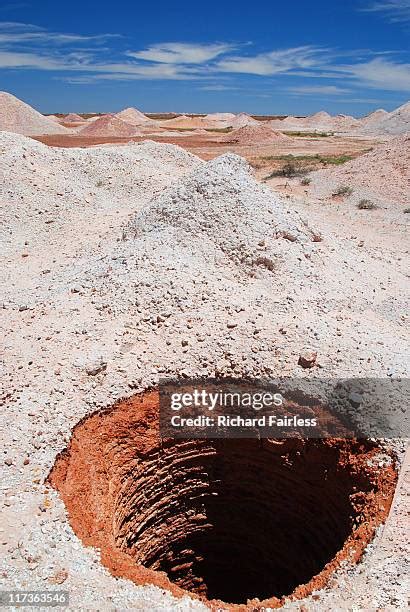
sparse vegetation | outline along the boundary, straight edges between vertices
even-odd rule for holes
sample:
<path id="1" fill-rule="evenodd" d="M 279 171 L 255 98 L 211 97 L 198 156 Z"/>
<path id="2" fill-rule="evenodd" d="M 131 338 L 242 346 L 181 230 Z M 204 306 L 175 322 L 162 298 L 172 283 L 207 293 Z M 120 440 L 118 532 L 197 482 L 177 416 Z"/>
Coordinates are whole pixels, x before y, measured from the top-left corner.
<path id="1" fill-rule="evenodd" d="M 270 175 L 265 178 L 265 180 L 280 176 L 291 178 L 303 175 L 315 170 L 331 165 L 340 165 L 354 158 L 349 154 L 331 155 L 326 156 L 318 154 L 312 155 L 299 155 L 285 154 L 287 155 L 269 156 L 261 156 L 258 160 L 258 167 L 262 167 L 270 165 L 274 167 Z"/>
<path id="2" fill-rule="evenodd" d="M 301 184 L 302 186 L 306 186 L 310 185 L 312 179 L 308 177 L 304 177 L 301 181 Z"/>
<path id="3" fill-rule="evenodd" d="M 354 190 L 353 188 L 349 186 L 343 185 L 344 186 L 340 186 L 331 194 L 334 196 L 339 196 L 346 197 L 351 196 Z"/>
<path id="4" fill-rule="evenodd" d="M 353 159 L 354 158 L 350 155 L 342 154 L 344 155 L 334 156 L 317 156 L 319 157 L 319 161 L 325 165 L 341 165 Z"/>
<path id="5" fill-rule="evenodd" d="M 306 170 L 296 163 L 292 162 L 288 162 L 283 166 L 282 171 L 282 175 L 289 178 L 293 177 L 298 176 L 306 172 Z"/>
<path id="6" fill-rule="evenodd" d="M 284 131 L 283 133 L 289 136 L 294 137 L 299 137 L 312 138 L 317 137 L 322 138 L 329 137 L 334 135 L 334 133 L 320 132 L 312 132 L 290 131 Z"/>
<path id="7" fill-rule="evenodd" d="M 377 208 L 376 204 L 370 200 L 368 199 L 361 199 L 357 205 L 357 207 L 361 210 L 372 210 Z"/>
<path id="8" fill-rule="evenodd" d="M 303 155 L 295 156 L 291 154 L 286 155 L 272 156 L 265 156 L 261 157 L 262 160 L 271 161 L 287 161 L 306 162 L 319 163 L 325 165 L 329 164 L 334 165 L 340 165 L 349 161 L 353 159 L 353 156 L 346 154 L 338 155 L 334 155 L 324 156 L 319 154 L 311 155 Z"/>
<path id="9" fill-rule="evenodd" d="M 231 127 L 227 127 L 225 128 L 205 128 L 207 132 L 225 133 L 229 133 L 234 129 Z"/>
<path id="10" fill-rule="evenodd" d="M 104 184 L 105 183 L 101 180 L 99 180 L 96 184 L 97 187 L 102 187 Z"/>
<path id="11" fill-rule="evenodd" d="M 186 127 L 171 127 L 170 130 L 178 132 L 190 132 L 194 130 L 196 128 Z"/>
<path id="12" fill-rule="evenodd" d="M 292 161 L 289 161 L 280 168 L 274 171 L 264 179 L 267 180 L 273 178 L 282 176 L 288 178 L 293 178 L 297 176 L 300 176 L 308 172 L 308 170 L 299 164 Z"/>

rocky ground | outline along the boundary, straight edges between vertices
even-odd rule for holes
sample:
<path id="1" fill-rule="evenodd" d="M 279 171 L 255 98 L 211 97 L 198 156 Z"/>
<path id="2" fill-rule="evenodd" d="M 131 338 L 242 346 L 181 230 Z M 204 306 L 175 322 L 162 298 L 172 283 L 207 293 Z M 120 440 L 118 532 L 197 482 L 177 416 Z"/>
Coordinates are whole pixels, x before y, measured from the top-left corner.
<path id="1" fill-rule="evenodd" d="M 73 608 L 101 609 L 124 608 L 166 610 L 199 610 L 207 607 L 187 597 L 177 600 L 155 587 L 137 587 L 128 581 L 114 579 L 98 562 L 98 551 L 84 548 L 70 528 L 61 499 L 43 483 L 57 456 L 66 446 L 73 426 L 86 414 L 154 384 L 167 373 L 181 376 L 225 374 L 360 377 L 406 376 L 408 348 L 405 301 L 408 288 L 405 214 L 398 221 L 380 216 L 372 229 L 356 218 L 342 219 L 336 212 L 308 199 L 304 190 L 295 189 L 286 196 L 256 181 L 246 161 L 231 153 L 206 163 L 176 146 L 150 143 L 80 149 L 53 149 L 17 134 L 1 133 L 0 166 L 11 175 L 2 195 L 2 280 L 5 287 L 1 315 L 5 344 L 3 365 L 3 440 L 5 477 L 2 482 L 4 514 L 1 536 L 3 578 L 7 588 L 58 585 L 70 591 Z M 327 589 L 303 602 L 289 602 L 284 609 L 404 609 L 403 574 L 406 558 L 403 514 L 399 510 L 390 532 L 380 532 L 359 566 L 340 569 Z M 303 370 L 298 363 L 303 350 L 318 353 L 315 370 Z"/>

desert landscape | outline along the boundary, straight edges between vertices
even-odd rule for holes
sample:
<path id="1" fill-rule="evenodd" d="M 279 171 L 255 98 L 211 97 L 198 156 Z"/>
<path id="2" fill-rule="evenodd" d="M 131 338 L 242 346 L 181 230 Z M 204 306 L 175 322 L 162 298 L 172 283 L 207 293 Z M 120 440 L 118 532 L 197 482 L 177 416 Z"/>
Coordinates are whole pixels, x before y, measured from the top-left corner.
<path id="1" fill-rule="evenodd" d="M 309 116 L 255 116 L 245 113 L 177 114 L 143 113 L 133 106 L 115 113 L 83 113 L 76 107 L 68 114 L 44 115 L 9 92 L 0 93 L 1 240 L 2 308 L 2 444 L 3 450 L 1 564 L 3 589 L 69 590 L 71 609 L 204 610 L 401 610 L 407 608 L 409 463 L 406 439 L 389 436 L 351 442 L 302 440 L 240 446 L 187 441 L 162 446 L 158 430 L 158 383 L 163 378 L 294 378 L 407 380 L 409 339 L 410 101 L 390 112 L 378 108 L 365 116 L 331 115 L 324 110 Z M 244 495 L 228 477 L 225 491 L 213 493 L 205 475 L 212 473 L 215 457 L 245 484 L 249 498 L 258 500 L 254 521 L 235 519 L 233 511 Z M 259 488 L 258 472 L 281 493 L 281 498 Z M 312 525 L 304 534 L 291 531 L 295 522 Z M 402 412 L 407 415 L 409 397 L 403 397 Z"/>

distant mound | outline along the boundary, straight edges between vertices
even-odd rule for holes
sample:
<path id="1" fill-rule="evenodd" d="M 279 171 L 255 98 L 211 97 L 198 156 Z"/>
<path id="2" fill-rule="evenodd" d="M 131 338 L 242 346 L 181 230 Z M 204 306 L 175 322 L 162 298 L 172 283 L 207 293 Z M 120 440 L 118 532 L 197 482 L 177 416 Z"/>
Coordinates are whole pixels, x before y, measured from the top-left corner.
<path id="1" fill-rule="evenodd" d="M 376 123 L 386 118 L 389 114 L 386 110 L 382 109 L 377 109 L 377 110 L 364 117 L 359 121 L 363 125 L 370 125 L 374 123 Z"/>
<path id="2" fill-rule="evenodd" d="M 213 121 L 220 122 L 218 121 L 227 122 L 231 121 L 235 118 L 235 114 L 231 113 L 214 113 L 206 115 L 205 119 L 209 121 Z"/>
<path id="3" fill-rule="evenodd" d="M 143 125 L 149 123 L 154 123 L 153 121 L 137 109 L 132 107 L 130 107 L 121 111 L 115 115 L 117 118 L 129 124 L 136 126 Z"/>
<path id="4" fill-rule="evenodd" d="M 204 119 L 208 124 L 211 128 L 222 128 L 231 127 L 235 119 L 236 115 L 232 113 L 213 113 L 207 115 Z"/>
<path id="5" fill-rule="evenodd" d="M 370 135 L 394 135 L 405 134 L 410 131 L 410 101 L 390 113 L 389 113 L 382 109 L 376 111 L 361 120 L 357 132 Z"/>
<path id="6" fill-rule="evenodd" d="M 116 116 L 110 115 L 105 115 L 88 124 L 77 133 L 82 136 L 98 137 L 103 136 L 124 137 L 133 136 L 137 134 L 135 127 L 123 121 Z"/>
<path id="7" fill-rule="evenodd" d="M 312 115 L 305 117 L 297 117 L 289 116 L 282 120 L 273 120 L 269 122 L 272 128 L 293 131 L 311 131 L 315 132 L 319 131 L 328 132 L 343 132 L 350 131 L 356 128 L 360 123 L 357 119 L 351 116 L 342 114 L 333 116 L 323 110 Z"/>
<path id="8" fill-rule="evenodd" d="M 276 131 L 269 125 L 263 122 L 256 122 L 256 125 L 249 125 L 236 129 L 229 133 L 222 136 L 219 140 L 220 142 L 240 144 L 244 145 L 263 144 L 270 144 L 277 141 L 290 140 L 290 137 L 285 135 L 280 132 Z"/>
<path id="9" fill-rule="evenodd" d="M 70 113 L 64 117 L 63 120 L 64 122 L 69 123 L 85 122 L 85 119 L 79 115 L 75 113 Z"/>
<path id="10" fill-rule="evenodd" d="M 392 134 L 398 134 L 405 133 L 410 131 L 410 102 L 408 102 L 401 106 L 381 120 L 378 126 L 383 133 Z"/>
<path id="11" fill-rule="evenodd" d="M 4 92 L 0 92 L 0 130 L 18 133 L 26 136 L 48 134 L 66 134 L 71 132 L 68 129 L 58 124 L 56 120 L 50 119 L 37 111 L 11 94 Z"/>
<path id="12" fill-rule="evenodd" d="M 175 118 L 169 120 L 161 121 L 160 126 L 169 128 L 186 129 L 192 129 L 192 130 L 201 128 L 205 129 L 208 127 L 212 127 L 210 122 L 204 117 L 191 117 L 186 115 L 182 115 Z"/>
<path id="13" fill-rule="evenodd" d="M 348 131 L 355 128 L 359 125 L 359 121 L 355 118 L 351 116 L 341 114 L 333 116 L 323 111 L 321 111 L 300 121 L 303 125 L 303 126 L 317 130 L 337 131 Z"/>
<path id="14" fill-rule="evenodd" d="M 234 119 L 230 122 L 230 124 L 234 129 L 253 125 L 257 125 L 260 123 L 259 122 L 246 113 L 241 113 L 237 115 L 236 115 Z"/>
<path id="15" fill-rule="evenodd" d="M 332 116 L 328 113 L 324 111 L 320 111 L 312 115 L 307 118 L 307 121 L 311 123 L 317 123 L 326 122 L 330 120 Z"/>

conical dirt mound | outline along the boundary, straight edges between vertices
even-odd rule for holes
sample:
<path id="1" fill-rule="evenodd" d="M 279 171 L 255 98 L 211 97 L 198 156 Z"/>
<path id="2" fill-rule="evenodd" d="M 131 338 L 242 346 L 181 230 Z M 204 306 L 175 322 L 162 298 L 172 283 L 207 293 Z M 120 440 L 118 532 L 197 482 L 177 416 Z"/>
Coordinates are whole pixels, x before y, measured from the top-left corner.
<path id="1" fill-rule="evenodd" d="M 386 118 L 389 114 L 386 110 L 382 109 L 379 109 L 369 114 L 361 119 L 361 124 L 363 125 L 367 125 L 379 122 L 381 120 Z"/>
<path id="2" fill-rule="evenodd" d="M 75 113 L 70 113 L 63 118 L 64 122 L 69 123 L 85 122 L 85 119 L 79 115 Z"/>
<path id="3" fill-rule="evenodd" d="M 234 128 L 239 128 L 251 125 L 257 125 L 258 121 L 253 118 L 249 115 L 245 113 L 240 113 L 234 118 L 230 121 L 230 125 Z"/>
<path id="4" fill-rule="evenodd" d="M 250 125 L 236 129 L 229 133 L 224 135 L 220 138 L 220 142 L 239 144 L 245 145 L 252 144 L 271 144 L 276 141 L 289 140 L 291 139 L 287 136 L 274 130 L 271 126 L 264 123 L 259 123 L 256 125 Z"/>
<path id="5" fill-rule="evenodd" d="M 137 134 L 135 127 L 123 121 L 116 116 L 106 115 L 87 125 L 79 131 L 79 134 L 83 136 L 97 137 L 102 136 L 125 137 L 132 136 Z"/>
<path id="6" fill-rule="evenodd" d="M 8 92 L 0 92 L 0 130 L 7 131 L 29 136 L 33 135 L 52 134 L 62 134 L 69 133 L 68 129 L 60 125 L 56 121 L 46 117 L 31 107 Z"/>
<path id="7" fill-rule="evenodd" d="M 152 123 L 152 120 L 135 108 L 130 107 L 121 111 L 115 115 L 119 119 L 134 126 L 143 125 L 147 123 Z"/>
<path id="8" fill-rule="evenodd" d="M 221 265 L 223 259 L 229 260 L 244 271 L 261 267 L 273 271 L 278 258 L 285 254 L 288 260 L 299 257 L 310 250 L 309 246 L 315 239 L 315 235 L 294 210 L 291 214 L 284 205 L 268 188 L 258 185 L 251 175 L 248 163 L 242 158 L 232 153 L 228 153 L 202 165 L 150 202 L 131 224 L 135 237 L 149 242 L 154 246 L 144 248 L 143 252 L 150 252 L 153 257 L 155 252 L 168 253 L 171 258 L 183 261 L 188 255 L 196 261 L 200 255 L 206 263 L 208 271 L 215 265 Z M 199 274 L 193 265 L 194 279 Z"/>

